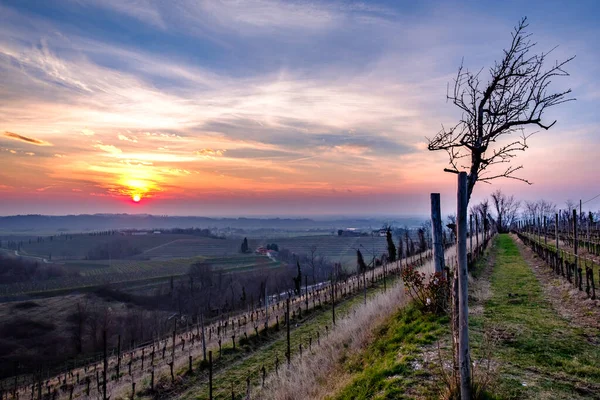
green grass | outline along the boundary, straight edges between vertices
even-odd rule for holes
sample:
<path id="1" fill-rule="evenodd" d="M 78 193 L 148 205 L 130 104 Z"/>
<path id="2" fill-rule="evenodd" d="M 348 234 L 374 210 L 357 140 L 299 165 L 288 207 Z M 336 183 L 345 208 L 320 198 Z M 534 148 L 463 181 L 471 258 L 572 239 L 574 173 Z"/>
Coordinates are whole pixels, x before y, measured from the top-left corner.
<path id="1" fill-rule="evenodd" d="M 358 399 L 395 399 L 414 398 L 414 391 L 408 396 L 407 392 L 426 376 L 430 376 L 427 371 L 415 369 L 412 364 L 422 348 L 435 342 L 439 336 L 448 331 L 448 318 L 429 314 L 423 314 L 413 306 L 409 306 L 400 310 L 390 318 L 377 330 L 375 341 L 370 344 L 367 349 L 344 363 L 344 369 L 353 375 L 351 383 L 333 398 L 341 400 Z M 426 388 L 420 387 L 419 391 L 426 391 L 421 393 L 427 395 Z"/>
<path id="2" fill-rule="evenodd" d="M 545 298 L 541 287 L 530 268 L 521 255 L 517 246 L 509 235 L 498 235 L 493 251 L 495 263 L 491 279 L 492 297 L 486 302 L 484 314 L 470 318 L 473 348 L 481 344 L 483 327 L 494 328 L 499 334 L 499 339 L 493 352 L 495 358 L 500 364 L 500 378 L 496 390 L 501 398 L 512 399 L 537 398 L 569 399 L 574 398 L 595 398 L 590 394 L 600 389 L 600 347 L 592 344 L 581 329 L 571 325 L 557 314 Z"/>

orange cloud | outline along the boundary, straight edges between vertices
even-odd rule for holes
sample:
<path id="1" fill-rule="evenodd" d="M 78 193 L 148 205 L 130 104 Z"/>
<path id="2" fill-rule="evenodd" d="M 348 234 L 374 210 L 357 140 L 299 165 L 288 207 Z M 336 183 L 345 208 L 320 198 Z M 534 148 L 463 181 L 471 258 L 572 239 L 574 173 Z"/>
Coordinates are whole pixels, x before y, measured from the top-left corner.
<path id="1" fill-rule="evenodd" d="M 11 132 L 5 131 L 4 136 L 12 139 L 17 140 L 36 145 L 41 146 L 52 146 L 52 144 L 48 142 L 38 139 L 28 137 L 24 136 Z"/>
<path id="2" fill-rule="evenodd" d="M 118 154 L 122 153 L 122 150 L 113 145 L 107 145 L 100 143 L 93 146 L 95 148 L 97 148 L 104 151 L 108 153 L 115 154 L 115 155 Z"/>
<path id="3" fill-rule="evenodd" d="M 205 148 L 194 152 L 196 155 L 209 157 L 222 156 L 225 151 L 226 153 L 226 150 L 222 150 Z"/>

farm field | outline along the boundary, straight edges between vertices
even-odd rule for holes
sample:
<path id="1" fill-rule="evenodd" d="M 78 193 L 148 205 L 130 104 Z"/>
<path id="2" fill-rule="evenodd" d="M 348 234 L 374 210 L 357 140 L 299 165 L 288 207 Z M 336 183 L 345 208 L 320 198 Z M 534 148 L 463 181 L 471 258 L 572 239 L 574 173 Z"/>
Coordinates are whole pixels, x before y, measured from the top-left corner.
<path id="1" fill-rule="evenodd" d="M 384 237 L 351 237 L 332 235 L 311 235 L 305 236 L 263 239 L 248 239 L 249 247 L 253 249 L 259 246 L 276 242 L 280 249 L 287 249 L 296 254 L 310 254 L 312 246 L 316 247 L 316 254 L 325 257 L 333 262 L 339 262 L 347 268 L 355 267 L 356 255 L 356 250 L 360 249 L 369 259 L 373 253 L 378 257 L 387 251 L 387 245 Z M 168 259 L 174 257 L 184 257 L 230 255 L 239 251 L 240 241 L 236 239 L 226 239 L 197 238 L 193 239 L 180 239 L 169 242 L 142 253 L 140 257 L 155 259 Z"/>
<path id="2" fill-rule="evenodd" d="M 192 264 L 201 261 L 209 263 L 216 269 L 227 271 L 246 271 L 254 269 L 277 268 L 282 265 L 278 262 L 274 261 L 265 256 L 251 254 L 247 255 L 238 254 L 228 257 L 203 257 L 181 258 L 166 260 L 118 260 L 82 261 L 65 262 L 64 267 L 78 272 L 80 276 L 64 277 L 37 282 L 23 282 L 0 285 L 0 296 L 9 296 L 33 294 L 39 295 L 78 289 L 90 288 L 110 284 L 130 282 L 141 282 L 174 276 L 178 276 L 186 274 Z"/>
<path id="3" fill-rule="evenodd" d="M 38 242 L 36 238 L 22 238 L 23 243 L 20 254 L 48 258 L 50 255 L 53 260 L 84 259 L 89 251 L 95 247 L 107 245 L 116 241 L 125 242 L 138 249 L 142 252 L 165 243 L 175 240 L 192 237 L 191 235 L 165 234 L 154 234 L 136 236 L 110 235 L 73 234 L 75 235 L 62 235 L 51 237 L 44 237 L 43 240 Z"/>

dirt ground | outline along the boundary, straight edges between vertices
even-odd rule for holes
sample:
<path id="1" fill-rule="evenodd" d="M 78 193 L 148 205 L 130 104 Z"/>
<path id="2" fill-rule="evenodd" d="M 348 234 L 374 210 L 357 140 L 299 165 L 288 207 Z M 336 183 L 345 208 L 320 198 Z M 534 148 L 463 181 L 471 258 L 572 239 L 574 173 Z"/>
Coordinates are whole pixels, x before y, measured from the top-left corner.
<path id="1" fill-rule="evenodd" d="M 546 296 L 558 314 L 567 320 L 572 324 L 583 329 L 586 333 L 590 341 L 597 344 L 600 343 L 600 299 L 591 300 L 584 291 L 580 291 L 567 281 L 565 277 L 556 275 L 550 267 L 531 250 L 527 248 L 514 234 L 513 238 L 526 262 L 530 265 L 536 277 L 541 284 Z M 600 297 L 600 290 L 597 289 L 597 296 Z"/>

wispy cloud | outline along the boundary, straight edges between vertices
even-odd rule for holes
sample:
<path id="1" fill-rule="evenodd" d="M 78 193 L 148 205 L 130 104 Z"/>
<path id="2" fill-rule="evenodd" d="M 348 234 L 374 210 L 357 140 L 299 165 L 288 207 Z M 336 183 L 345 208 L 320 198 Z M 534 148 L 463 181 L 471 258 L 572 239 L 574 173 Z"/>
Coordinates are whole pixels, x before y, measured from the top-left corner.
<path id="1" fill-rule="evenodd" d="M 4 134 L 4 136 L 12 139 L 39 146 L 52 146 L 52 144 L 46 141 L 29 137 L 6 131 Z"/>
<path id="2" fill-rule="evenodd" d="M 118 134 L 118 139 L 122 141 L 127 141 L 131 142 L 136 143 L 138 142 L 137 138 L 133 137 L 129 137 L 125 135 L 121 134 Z"/>
<path id="3" fill-rule="evenodd" d="M 110 145 L 99 143 L 93 146 L 93 147 L 114 155 L 121 154 L 122 150 L 114 145 Z"/>

